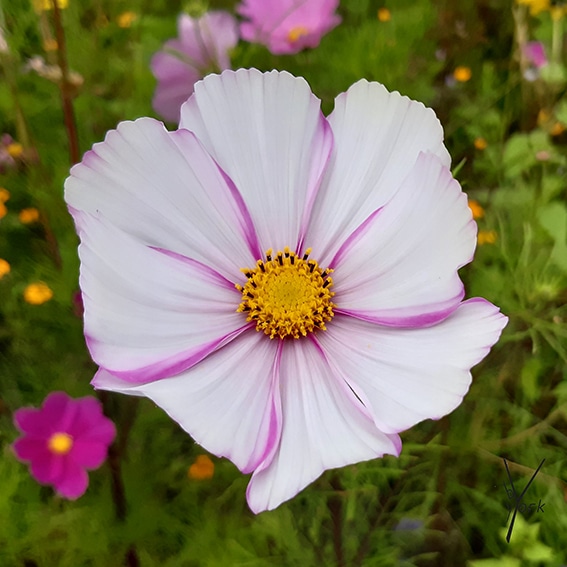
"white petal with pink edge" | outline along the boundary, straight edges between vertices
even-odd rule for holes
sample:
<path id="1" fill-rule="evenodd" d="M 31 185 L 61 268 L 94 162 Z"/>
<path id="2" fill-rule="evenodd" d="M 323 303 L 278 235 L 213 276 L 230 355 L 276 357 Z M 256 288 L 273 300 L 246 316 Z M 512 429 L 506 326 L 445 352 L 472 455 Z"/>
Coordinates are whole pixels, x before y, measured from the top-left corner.
<path id="1" fill-rule="evenodd" d="M 233 285 L 213 270 L 195 261 L 142 245 L 134 238 L 122 232 L 105 219 L 97 219 L 86 213 L 76 213 L 82 241 L 79 250 L 82 263 L 80 281 L 85 308 L 85 333 L 91 354 L 96 363 L 127 380 L 141 382 L 163 378 L 187 369 L 234 337 L 246 324 L 241 314 L 235 312 L 240 300 L 240 294 Z"/>
<path id="2" fill-rule="evenodd" d="M 450 166 L 450 157 L 443 143 L 443 133 L 441 125 L 432 110 L 396 92 L 389 93 L 384 86 L 378 83 L 360 80 L 335 99 L 335 108 L 328 118 L 334 137 L 334 150 L 314 208 L 313 218 L 309 226 L 306 245 L 313 247 L 313 255 L 323 264 L 328 263 L 342 242 L 374 211 L 385 204 L 397 190 L 416 160 L 420 152 L 431 152 L 438 156 L 445 166 Z"/>
<path id="3" fill-rule="evenodd" d="M 279 440 L 281 420 L 281 410 L 274 373 L 278 342 L 270 340 L 263 334 L 250 330 L 191 369 L 174 377 L 142 385 L 131 385 L 105 371 L 99 371 L 93 381 L 95 388 L 148 397 L 161 407 L 207 450 L 217 455 L 229 458 L 242 472 L 250 472 L 271 455 Z"/>
<path id="4" fill-rule="evenodd" d="M 330 266 L 335 269 L 333 276 L 335 296 L 334 301 L 338 311 L 381 324 L 393 326 L 414 326 L 431 325 L 447 317 L 459 304 L 465 292 L 457 270 L 472 259 L 476 243 L 476 224 L 472 219 L 466 195 L 437 157 L 431 154 L 421 154 L 398 191 L 384 207 L 376 212 L 344 242 Z"/>
<path id="5" fill-rule="evenodd" d="M 393 433 L 402 431 L 425 419 L 438 419 L 454 410 L 461 402 L 471 383 L 470 368 L 482 360 L 497 341 L 507 321 L 498 308 L 483 299 L 476 298 L 465 301 L 450 317 L 435 326 L 416 329 L 391 329 L 338 314 L 328 326 L 328 331 L 319 335 L 319 340 L 333 368 L 345 379 L 372 414 L 377 427 L 382 431 Z"/>
<path id="6" fill-rule="evenodd" d="M 305 80 L 283 72 L 260 73 L 256 69 L 227 71 L 219 75 L 210 75 L 195 85 L 195 94 L 182 106 L 180 126 L 194 132 L 210 153 L 238 187 L 251 213 L 263 251 L 269 248 L 282 250 L 286 245 L 293 249 L 302 239 L 310 213 L 332 146 L 332 135 L 328 124 L 320 110 L 320 101 L 314 96 Z"/>
<path id="7" fill-rule="evenodd" d="M 73 167 L 65 185 L 65 197 L 72 213 L 76 210 L 103 217 L 144 244 L 169 250 L 208 264 L 233 281 L 242 278 L 239 269 L 257 260 L 259 251 L 256 236 L 248 213 L 240 195 L 192 133 L 187 131 L 167 132 L 162 124 L 152 119 L 140 119 L 134 122 L 124 122 L 107 134 L 105 141 L 94 145 L 92 150 L 86 153 L 81 163 Z"/>
<path id="8" fill-rule="evenodd" d="M 333 372 L 317 344 L 309 339 L 285 342 L 278 370 L 278 376 L 282 408 L 282 425 L 281 440 L 273 459 L 264 463 L 254 472 L 248 488 L 247 495 L 249 506 L 256 513 L 274 508 L 292 497 L 317 478 L 325 470 L 375 458 L 388 454 L 398 455 L 402 446 L 397 435 L 388 435 L 378 431 L 365 409 L 353 394 L 346 382 Z"/>

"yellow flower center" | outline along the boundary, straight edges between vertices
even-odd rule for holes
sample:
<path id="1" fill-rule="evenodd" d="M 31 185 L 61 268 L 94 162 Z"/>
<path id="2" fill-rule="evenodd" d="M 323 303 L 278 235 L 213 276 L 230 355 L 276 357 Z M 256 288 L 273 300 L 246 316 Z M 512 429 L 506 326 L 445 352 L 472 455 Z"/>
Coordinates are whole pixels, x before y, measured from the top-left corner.
<path id="1" fill-rule="evenodd" d="M 288 32 L 288 38 L 289 42 L 294 43 L 300 39 L 300 38 L 305 36 L 308 35 L 309 31 L 306 27 L 302 26 L 297 26 L 293 28 Z"/>
<path id="2" fill-rule="evenodd" d="M 73 438 L 66 433 L 59 432 L 53 434 L 48 441 L 48 447 L 51 452 L 58 455 L 64 455 L 68 453 L 71 449 L 73 445 Z"/>
<path id="3" fill-rule="evenodd" d="M 236 283 L 236 288 L 242 292 L 242 301 L 236 311 L 247 313 L 247 321 L 255 321 L 257 331 L 262 331 L 272 339 L 278 337 L 282 339 L 289 337 L 297 339 L 317 329 L 326 330 L 325 322 L 331 320 L 334 315 L 333 310 L 334 305 L 331 300 L 335 293 L 329 290 L 333 283 L 329 275 L 334 270 L 328 269 L 322 270 L 316 261 L 308 259 L 311 249 L 307 250 L 303 257 L 298 256 L 286 247 L 283 253 L 279 250 L 273 259 L 271 249 L 266 252 L 266 261 L 258 260 L 255 269 L 241 269 L 248 279 L 244 287 Z"/>

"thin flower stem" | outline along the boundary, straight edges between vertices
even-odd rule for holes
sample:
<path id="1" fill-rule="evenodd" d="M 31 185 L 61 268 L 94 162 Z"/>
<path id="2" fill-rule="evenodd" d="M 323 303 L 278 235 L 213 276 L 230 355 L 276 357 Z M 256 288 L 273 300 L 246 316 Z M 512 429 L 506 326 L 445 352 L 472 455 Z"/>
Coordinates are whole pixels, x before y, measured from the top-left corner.
<path id="1" fill-rule="evenodd" d="M 80 160 L 80 154 L 77 130 L 73 107 L 72 96 L 72 86 L 69 80 L 69 76 L 65 36 L 61 18 L 61 11 L 56 0 L 51 0 L 53 8 L 53 13 L 55 32 L 58 47 L 57 54 L 58 64 L 61 70 L 60 90 L 65 124 L 69 146 L 69 156 L 71 165 L 77 164 Z"/>
<path id="2" fill-rule="evenodd" d="M 135 410 L 128 413 L 125 427 L 120 428 L 118 437 L 109 448 L 108 453 L 108 462 L 111 474 L 111 488 L 116 517 L 118 521 L 123 522 L 126 520 L 127 512 L 127 504 L 121 466 L 122 457 L 126 446 L 127 437 L 130 431 L 135 415 Z M 126 552 L 124 563 L 127 567 L 138 567 L 140 564 L 135 546 L 132 543 Z M 99 391 L 98 396 L 103 406 L 105 415 L 109 415 L 109 398 L 107 392 Z"/>
<path id="3" fill-rule="evenodd" d="M 331 486 L 334 492 L 329 497 L 327 501 L 327 506 L 330 512 L 331 516 L 333 535 L 333 545 L 335 553 L 337 567 L 345 567 L 344 551 L 343 546 L 343 495 L 344 489 L 337 473 L 334 473 L 330 480 Z"/>

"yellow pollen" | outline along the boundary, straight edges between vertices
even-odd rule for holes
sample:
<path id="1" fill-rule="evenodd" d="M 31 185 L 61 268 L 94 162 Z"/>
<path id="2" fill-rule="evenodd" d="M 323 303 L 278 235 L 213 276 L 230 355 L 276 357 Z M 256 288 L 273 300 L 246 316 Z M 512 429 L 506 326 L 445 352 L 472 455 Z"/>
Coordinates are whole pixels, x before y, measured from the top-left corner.
<path id="1" fill-rule="evenodd" d="M 241 269 L 248 279 L 244 286 L 236 284 L 236 288 L 242 292 L 242 301 L 236 311 L 247 313 L 247 321 L 255 321 L 257 331 L 262 331 L 272 339 L 291 337 L 297 339 L 316 330 L 326 330 L 325 322 L 332 320 L 334 305 L 330 299 L 335 295 L 330 290 L 333 282 L 329 275 L 333 270 L 320 268 L 317 262 L 308 258 L 312 249 L 307 249 L 303 257 L 299 256 L 286 247 L 283 252 L 279 251 L 273 258 L 271 249 L 266 252 L 266 261 L 258 260 L 255 269 Z"/>
<path id="2" fill-rule="evenodd" d="M 288 38 L 289 42 L 294 43 L 300 39 L 300 38 L 305 36 L 308 35 L 309 31 L 306 27 L 302 26 L 297 26 L 293 28 L 288 32 Z"/>
<path id="3" fill-rule="evenodd" d="M 64 455 L 68 453 L 71 449 L 73 445 L 73 438 L 66 433 L 59 432 L 53 434 L 48 441 L 48 447 L 51 452 L 58 455 Z"/>

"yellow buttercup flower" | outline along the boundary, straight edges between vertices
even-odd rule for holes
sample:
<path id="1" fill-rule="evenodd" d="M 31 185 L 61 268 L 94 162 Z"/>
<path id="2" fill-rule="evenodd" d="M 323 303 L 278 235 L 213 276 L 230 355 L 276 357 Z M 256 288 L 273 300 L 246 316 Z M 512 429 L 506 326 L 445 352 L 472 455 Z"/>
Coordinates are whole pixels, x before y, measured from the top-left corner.
<path id="1" fill-rule="evenodd" d="M 474 141 L 474 146 L 477 150 L 482 151 L 486 149 L 488 145 L 487 141 L 482 137 L 477 137 Z"/>
<path id="2" fill-rule="evenodd" d="M 36 11 L 45 11 L 53 9 L 53 0 L 34 0 L 34 7 Z M 59 9 L 64 9 L 68 7 L 68 0 L 57 0 L 57 5 Z"/>
<path id="3" fill-rule="evenodd" d="M 11 268 L 9 263 L 5 260 L 1 258 L 0 259 L 0 279 L 1 279 L 10 272 Z"/>
<path id="4" fill-rule="evenodd" d="M 22 156 L 23 152 L 23 146 L 17 142 L 13 142 L 7 146 L 6 150 L 11 157 L 15 159 L 16 159 Z"/>
<path id="5" fill-rule="evenodd" d="M 477 239 L 478 245 L 490 244 L 494 244 L 497 239 L 497 233 L 495 230 L 491 230 L 487 231 L 481 230 L 478 234 Z"/>
<path id="6" fill-rule="evenodd" d="M 469 200 L 468 203 L 470 209 L 471 209 L 473 216 L 474 219 L 482 218 L 484 215 L 484 210 L 483 208 L 477 201 L 473 200 Z"/>
<path id="7" fill-rule="evenodd" d="M 466 82 L 470 80 L 472 76 L 472 72 L 470 68 L 466 66 L 459 66 L 454 69 L 453 75 L 454 79 L 459 82 Z"/>
<path id="8" fill-rule="evenodd" d="M 560 122 L 555 122 L 555 123 L 551 128 L 549 132 L 551 136 L 558 136 L 562 134 L 565 130 L 566 129 L 565 125 Z"/>
<path id="9" fill-rule="evenodd" d="M 0 188 L 0 203 L 4 203 L 8 201 L 10 198 L 10 193 L 7 189 L 3 188 Z"/>
<path id="10" fill-rule="evenodd" d="M 0 201 L 0 219 L 2 219 L 7 213 L 7 209 L 3 202 Z"/>
<path id="11" fill-rule="evenodd" d="M 40 216 L 38 209 L 32 207 L 21 210 L 18 216 L 20 221 L 24 224 L 30 224 L 38 221 Z"/>
<path id="12" fill-rule="evenodd" d="M 34 305 L 40 305 L 48 301 L 53 297 L 53 293 L 51 289 L 43 282 L 36 282 L 28 285 L 25 289 L 23 293 L 24 299 L 27 303 Z"/>
<path id="13" fill-rule="evenodd" d="M 119 27 L 124 28 L 129 28 L 132 24 L 138 17 L 136 13 L 129 11 L 120 14 L 117 18 L 117 23 Z"/>
<path id="14" fill-rule="evenodd" d="M 389 9 L 385 8 L 380 8 L 377 13 L 377 17 L 380 22 L 387 22 L 391 20 L 391 13 Z"/>
<path id="15" fill-rule="evenodd" d="M 206 455 L 198 455 L 194 463 L 189 467 L 188 472 L 188 477 L 194 480 L 206 480 L 212 478 L 214 474 L 214 464 L 212 460 Z"/>

